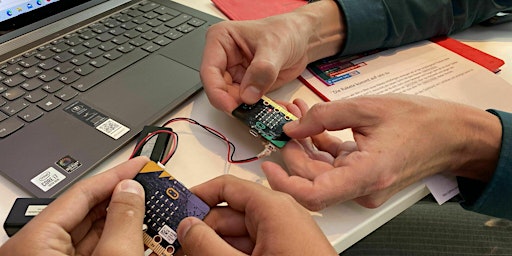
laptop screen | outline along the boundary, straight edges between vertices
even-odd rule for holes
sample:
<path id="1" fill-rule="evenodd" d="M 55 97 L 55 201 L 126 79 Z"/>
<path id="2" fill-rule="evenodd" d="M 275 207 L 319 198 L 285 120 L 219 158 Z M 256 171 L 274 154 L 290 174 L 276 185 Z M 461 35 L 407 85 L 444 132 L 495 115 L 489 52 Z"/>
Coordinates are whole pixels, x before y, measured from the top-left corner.
<path id="1" fill-rule="evenodd" d="M 0 0 L 0 22 L 2 22 L 15 17 L 19 15 L 25 14 L 27 13 L 43 7 L 46 5 L 60 1 L 58 0 Z"/>
<path id="2" fill-rule="evenodd" d="M 77 11 L 82 8 L 78 6 L 85 6 L 83 7 L 94 5 L 108 0 L 0 0 L 0 36 L 7 34 L 12 31 L 33 24 L 35 24 L 54 15 L 63 13 L 72 14 L 72 10 L 76 9 Z"/>

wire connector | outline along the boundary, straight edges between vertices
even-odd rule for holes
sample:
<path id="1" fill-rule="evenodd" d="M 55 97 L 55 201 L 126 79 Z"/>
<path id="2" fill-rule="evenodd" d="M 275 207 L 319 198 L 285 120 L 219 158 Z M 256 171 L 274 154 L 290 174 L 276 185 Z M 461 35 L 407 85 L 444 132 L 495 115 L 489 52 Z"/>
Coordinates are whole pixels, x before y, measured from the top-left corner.
<path id="1" fill-rule="evenodd" d="M 257 155 L 257 159 L 265 157 L 270 156 L 272 152 L 276 152 L 278 149 L 277 147 L 270 143 L 266 143 L 265 145 L 265 149 Z"/>

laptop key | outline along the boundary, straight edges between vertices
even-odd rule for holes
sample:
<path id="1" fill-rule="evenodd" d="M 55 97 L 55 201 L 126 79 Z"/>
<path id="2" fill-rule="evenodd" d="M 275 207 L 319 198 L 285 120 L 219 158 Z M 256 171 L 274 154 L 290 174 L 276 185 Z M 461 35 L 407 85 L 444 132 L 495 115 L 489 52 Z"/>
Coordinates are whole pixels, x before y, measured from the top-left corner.
<path id="1" fill-rule="evenodd" d="M 9 116 L 2 112 L 0 112 L 0 122 L 6 120 L 8 117 L 9 119 Z"/>
<path id="2" fill-rule="evenodd" d="M 59 65 L 55 68 L 55 70 L 62 74 L 64 74 L 74 69 L 75 67 L 76 66 L 68 62 L 66 62 Z"/>
<path id="3" fill-rule="evenodd" d="M 151 53 L 152 52 L 156 51 L 156 50 L 160 49 L 160 46 L 152 42 L 149 42 L 142 46 L 142 49 L 146 51 Z"/>
<path id="4" fill-rule="evenodd" d="M 7 66 L 0 71 L 6 75 L 10 76 L 16 74 L 24 69 L 21 66 L 17 65 L 10 65 L 12 66 Z"/>
<path id="5" fill-rule="evenodd" d="M 0 138 L 4 138 L 16 131 L 24 126 L 24 122 L 16 118 L 10 118 L 1 122 L 0 123 Z"/>
<path id="6" fill-rule="evenodd" d="M 78 92 L 70 87 L 64 87 L 64 88 L 56 93 L 55 96 L 60 99 L 64 101 L 68 101 L 72 99 L 79 94 L 78 93 Z"/>
<path id="7" fill-rule="evenodd" d="M 19 62 L 18 64 L 26 68 L 28 68 L 38 63 L 40 61 L 35 56 L 31 56 Z"/>
<path id="8" fill-rule="evenodd" d="M 32 91 L 25 95 L 27 96 L 23 97 L 28 101 L 32 103 L 35 103 L 43 99 L 47 96 L 47 93 L 45 92 L 41 89 L 33 91 Z"/>
<path id="9" fill-rule="evenodd" d="M 163 36 L 161 36 L 157 37 L 157 38 L 153 40 L 153 42 L 161 46 L 164 46 L 172 42 L 172 40 L 167 38 Z"/>
<path id="10" fill-rule="evenodd" d="M 166 26 L 173 28 L 178 26 L 186 22 L 193 17 L 189 16 L 191 15 L 184 14 L 182 14 L 165 23 Z"/>
<path id="11" fill-rule="evenodd" d="M 42 89 L 47 92 L 49 93 L 53 93 L 59 90 L 63 87 L 64 87 L 64 84 L 58 80 L 54 80 L 42 86 Z"/>
<path id="12" fill-rule="evenodd" d="M 35 55 L 35 56 L 41 60 L 46 60 L 52 58 L 56 53 L 50 49 L 45 49 Z"/>
<path id="13" fill-rule="evenodd" d="M 70 84 L 76 81 L 82 77 L 78 74 L 74 72 L 70 72 L 68 73 L 63 75 L 59 78 L 59 82 L 60 81 L 66 84 Z"/>
<path id="14" fill-rule="evenodd" d="M 30 106 L 19 113 L 18 112 L 18 117 L 22 119 L 27 122 L 31 122 L 37 119 L 42 116 L 43 116 L 44 112 L 40 109 L 34 106 Z"/>
<path id="15" fill-rule="evenodd" d="M 4 84 L 10 87 L 13 87 L 18 85 L 25 81 L 25 80 L 26 79 L 19 75 L 17 75 L 10 77 L 6 78 L 3 82 Z"/>
<path id="16" fill-rule="evenodd" d="M 25 91 L 22 89 L 18 87 L 17 87 L 10 89 L 1 95 L 6 99 L 10 101 L 12 101 L 21 97 L 25 94 Z"/>
<path id="17" fill-rule="evenodd" d="M 79 55 L 69 61 L 74 64 L 76 66 L 80 66 L 84 64 L 89 62 L 90 60 L 90 58 L 83 55 Z"/>
<path id="18" fill-rule="evenodd" d="M 138 10 L 142 11 L 143 12 L 147 12 L 151 11 L 156 8 L 160 6 L 161 5 L 159 5 L 155 3 L 148 3 L 138 8 Z"/>
<path id="19" fill-rule="evenodd" d="M 89 65 L 84 65 L 75 69 L 75 72 L 80 75 L 85 76 L 89 74 L 95 70 L 95 68 L 93 66 Z"/>
<path id="20" fill-rule="evenodd" d="M 21 73 L 23 76 L 29 79 L 37 76 L 43 72 L 39 67 L 35 66 L 36 67 L 32 67 L 25 70 Z"/>
<path id="21" fill-rule="evenodd" d="M 40 87 L 43 83 L 40 79 L 34 78 L 36 79 L 31 79 L 21 84 L 21 88 L 22 86 L 25 90 L 30 91 L 34 90 Z"/>
<path id="22" fill-rule="evenodd" d="M 77 55 L 81 54 L 89 49 L 90 48 L 88 48 L 83 45 L 78 45 L 76 46 L 75 46 L 69 49 L 69 52 L 75 55 Z"/>
<path id="23" fill-rule="evenodd" d="M 38 76 L 39 78 L 40 79 L 44 81 L 44 82 L 48 82 L 53 80 L 57 78 L 60 74 L 57 71 L 51 70 L 48 71 Z"/>
<path id="24" fill-rule="evenodd" d="M 8 115 L 12 116 L 30 105 L 28 103 L 22 99 L 18 99 L 18 100 L 11 102 L 1 107 L 1 111 Z"/>
<path id="25" fill-rule="evenodd" d="M 54 57 L 54 59 L 60 62 L 64 62 L 69 60 L 70 59 L 74 56 L 72 53 L 68 52 L 63 52 L 61 53 L 60 53 Z"/>
<path id="26" fill-rule="evenodd" d="M 93 59 L 90 63 L 90 65 L 95 66 L 93 67 L 99 68 L 104 66 L 109 63 L 109 60 L 104 57 L 99 57 L 95 59 Z"/>
<path id="27" fill-rule="evenodd" d="M 189 24 L 193 26 L 198 27 L 204 24 L 206 22 L 202 20 L 197 18 L 192 18 L 192 19 L 188 21 L 188 25 Z"/>
<path id="28" fill-rule="evenodd" d="M 93 48 L 83 54 L 86 54 L 84 55 L 90 58 L 95 58 L 100 56 L 103 55 L 104 51 L 101 51 L 103 50 L 97 48 Z"/>
<path id="29" fill-rule="evenodd" d="M 46 60 L 42 62 L 38 65 L 39 67 L 45 70 L 47 70 L 51 69 L 57 65 L 58 65 L 58 62 L 56 60 L 52 59 L 47 59 L 49 60 Z"/>
<path id="30" fill-rule="evenodd" d="M 53 97 L 49 97 L 38 103 L 37 102 L 37 106 L 46 111 L 49 112 L 54 109 L 61 105 L 61 101 Z"/>

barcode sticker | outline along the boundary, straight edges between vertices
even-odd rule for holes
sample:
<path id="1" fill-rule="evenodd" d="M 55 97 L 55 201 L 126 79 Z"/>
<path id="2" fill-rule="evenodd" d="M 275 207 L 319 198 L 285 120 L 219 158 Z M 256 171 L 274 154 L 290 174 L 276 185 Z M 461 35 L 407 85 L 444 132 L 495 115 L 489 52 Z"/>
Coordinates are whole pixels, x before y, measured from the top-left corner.
<path id="1" fill-rule="evenodd" d="M 176 241 L 177 237 L 177 233 L 167 225 L 164 225 L 159 231 L 159 235 L 169 243 L 172 244 Z"/>
<path id="2" fill-rule="evenodd" d="M 127 127 L 112 119 L 107 115 L 106 115 L 85 103 L 80 101 L 75 101 L 64 108 L 64 111 L 68 113 L 77 118 L 89 126 L 93 127 L 116 140 L 131 130 Z"/>
<path id="3" fill-rule="evenodd" d="M 119 123 L 114 120 L 109 118 L 102 123 L 96 127 L 96 129 L 113 138 L 117 140 L 118 139 L 125 134 L 131 130 L 127 127 Z"/>

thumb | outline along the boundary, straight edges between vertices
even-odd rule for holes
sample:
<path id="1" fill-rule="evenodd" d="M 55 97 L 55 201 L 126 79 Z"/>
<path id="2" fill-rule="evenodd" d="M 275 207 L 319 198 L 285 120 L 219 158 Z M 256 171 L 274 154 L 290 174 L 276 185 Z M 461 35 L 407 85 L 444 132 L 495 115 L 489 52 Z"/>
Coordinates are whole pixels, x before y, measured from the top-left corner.
<path id="1" fill-rule="evenodd" d="M 202 255 L 200 256 L 221 255 L 245 255 L 234 248 L 217 235 L 215 231 L 202 221 L 194 217 L 189 217 L 182 220 L 179 225 L 177 231 L 178 235 L 178 239 L 181 245 L 185 255 L 189 256 Z"/>
<path id="2" fill-rule="evenodd" d="M 144 189 L 139 183 L 133 180 L 123 180 L 115 188 L 110 201 L 107 211 L 107 215 L 102 235 L 95 252 L 101 255 L 142 255 L 144 252 L 142 229 L 145 206 Z"/>
<path id="3" fill-rule="evenodd" d="M 256 103 L 260 98 L 270 90 L 272 86 L 275 82 L 279 73 L 279 67 L 274 64 L 271 60 L 260 56 L 255 56 L 255 57 L 247 69 L 246 73 L 243 78 L 241 82 L 241 98 L 243 102 L 248 104 L 252 104 Z"/>

